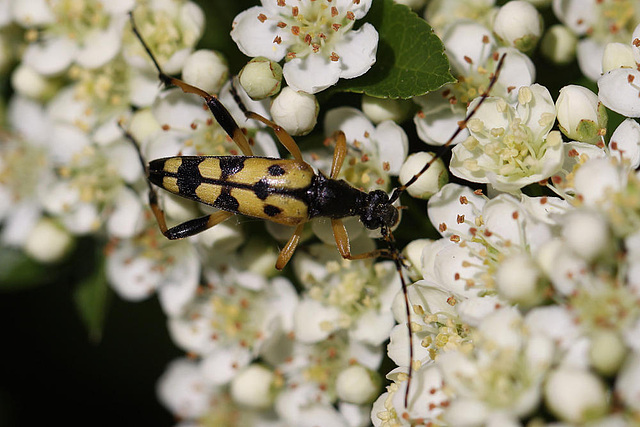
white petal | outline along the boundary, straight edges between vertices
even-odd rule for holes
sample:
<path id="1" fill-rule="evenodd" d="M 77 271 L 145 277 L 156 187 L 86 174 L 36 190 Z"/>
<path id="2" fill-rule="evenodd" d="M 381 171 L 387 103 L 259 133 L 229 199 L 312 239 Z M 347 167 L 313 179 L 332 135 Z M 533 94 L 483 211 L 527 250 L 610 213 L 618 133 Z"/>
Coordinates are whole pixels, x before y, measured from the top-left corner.
<path id="1" fill-rule="evenodd" d="M 128 238 L 132 237 L 139 232 L 144 221 L 143 212 L 144 207 L 139 197 L 130 189 L 123 187 L 114 200 L 115 208 L 107 220 L 107 230 L 110 235 L 119 238 Z"/>
<path id="2" fill-rule="evenodd" d="M 600 43 L 591 38 L 586 38 L 578 42 L 577 51 L 577 57 L 580 69 L 585 76 L 594 81 L 598 80 L 602 74 L 602 60 L 605 47 L 605 43 Z"/>
<path id="3" fill-rule="evenodd" d="M 132 73 L 128 83 L 131 103 L 137 107 L 147 107 L 151 105 L 160 92 L 160 86 L 158 81 L 157 74 L 145 71 L 142 71 L 132 67 L 130 71 Z"/>
<path id="4" fill-rule="evenodd" d="M 331 135 L 338 130 L 342 130 L 345 134 L 346 139 L 350 143 L 357 141 L 363 144 L 367 150 L 374 150 L 371 146 L 369 138 L 376 132 L 376 128 L 360 110 L 352 107 L 339 107 L 328 111 L 325 116 L 324 125 L 326 134 Z"/>
<path id="5" fill-rule="evenodd" d="M 497 48 L 498 55 L 506 54 L 503 67 L 497 80 L 495 93 L 499 96 L 504 97 L 509 103 L 513 104 L 517 99 L 518 89 L 523 86 L 529 86 L 535 81 L 536 73 L 536 69 L 531 59 L 525 54 L 514 48 L 509 47 Z M 502 89 L 501 93 L 498 89 Z"/>
<path id="6" fill-rule="evenodd" d="M 421 111 L 414 116 L 414 120 L 419 138 L 426 143 L 433 145 L 444 145 L 459 127 L 458 123 L 464 119 L 465 111 L 461 108 L 453 108 L 446 98 L 442 97 L 442 91 L 449 90 L 446 85 L 445 88 L 421 97 L 413 99 L 421 106 Z M 464 141 L 469 135 L 468 131 L 465 127 L 456 137 L 451 144 L 454 145 Z"/>
<path id="7" fill-rule="evenodd" d="M 627 117 L 640 117 L 640 90 L 638 86 L 640 83 L 640 71 L 626 68 L 620 68 L 608 72 L 598 79 L 598 85 L 599 91 L 598 95 L 600 99 L 606 107 Z"/>
<path id="8" fill-rule="evenodd" d="M 357 77 L 367 72 L 373 65 L 376 61 L 376 54 L 378 42 L 378 33 L 371 23 L 365 23 L 359 30 L 346 32 L 335 46 L 335 51 L 340 57 L 339 61 L 341 68 L 340 78 L 348 79 Z"/>
<path id="9" fill-rule="evenodd" d="M 286 63 L 283 68 L 283 75 L 288 85 L 295 90 L 302 91 L 312 94 L 319 92 L 335 84 L 339 79 L 341 72 L 339 61 L 332 61 L 323 56 L 321 52 L 313 53 L 304 58 L 295 58 Z"/>
<path id="10" fill-rule="evenodd" d="M 262 56 L 275 61 L 279 61 L 284 57 L 287 48 L 286 43 L 286 35 L 277 26 L 279 19 L 263 7 L 255 6 L 242 12 L 235 17 L 231 34 L 232 39 L 236 42 L 241 52 L 250 57 Z M 282 32 L 283 43 L 274 43 L 274 38 Z M 266 21 L 262 22 L 258 18 L 259 14 L 264 14 L 268 17 Z"/>
<path id="11" fill-rule="evenodd" d="M 376 128 L 375 135 L 375 139 L 378 144 L 378 154 L 381 161 L 387 163 L 389 168 L 388 173 L 392 175 L 398 175 L 407 156 L 408 150 L 408 138 L 402 127 L 390 120 L 380 123 Z"/>
<path id="12" fill-rule="evenodd" d="M 56 75 L 67 69 L 72 62 L 77 52 L 77 45 L 70 39 L 63 37 L 57 37 L 55 38 L 45 39 L 40 42 L 30 44 L 27 48 L 23 57 L 24 63 L 28 65 L 39 73 L 48 76 Z"/>
<path id="13" fill-rule="evenodd" d="M 13 18 L 17 23 L 24 27 L 29 28 L 43 26 L 54 23 L 56 18 L 54 14 L 49 6 L 49 2 L 45 0 L 22 0 L 18 1 L 11 1 L 12 12 Z"/>
<path id="14" fill-rule="evenodd" d="M 77 63 L 85 68 L 92 69 L 100 67 L 104 65 L 115 57 L 120 50 L 122 41 L 121 37 L 122 29 L 118 26 L 113 26 L 104 31 L 99 31 L 95 30 L 88 34 L 84 40 L 84 44 L 79 50 L 76 57 Z"/>
<path id="15" fill-rule="evenodd" d="M 471 68 L 474 68 L 485 64 L 492 53 L 495 42 L 491 31 L 482 25 L 471 21 L 458 21 L 447 28 L 442 38 L 444 44 L 455 75 L 468 75 Z M 489 43 L 484 43 L 485 38 L 489 40 Z"/>
<path id="16" fill-rule="evenodd" d="M 202 374 L 208 383 L 215 385 L 222 385 L 226 384 L 243 368 L 249 364 L 251 360 L 251 356 L 247 348 L 238 345 L 234 346 L 227 346 L 218 348 L 217 350 L 203 359 L 201 364 Z"/>
<path id="17" fill-rule="evenodd" d="M 368 310 L 360 316 L 353 327 L 349 331 L 350 338 L 370 345 L 380 345 L 389 338 L 389 334 L 395 323 L 391 312 L 379 313 L 373 310 Z"/>
<path id="18" fill-rule="evenodd" d="M 79 154 L 82 150 L 90 145 L 90 140 L 87 134 L 73 125 L 65 124 L 56 124 L 53 128 L 50 137 L 51 150 L 50 152 L 52 161 L 61 165 L 70 162 L 74 155 Z"/>
<path id="19" fill-rule="evenodd" d="M 194 419 L 203 416 L 210 407 L 210 390 L 202 377 L 199 364 L 193 360 L 184 358 L 182 359 L 177 359 L 170 363 L 165 371 L 158 380 L 157 387 L 158 398 L 176 417 L 190 419 Z"/>
<path id="20" fill-rule="evenodd" d="M 476 226 L 474 222 L 475 218 L 481 215 L 482 210 L 487 200 L 484 196 L 475 194 L 469 187 L 453 183 L 448 183 L 438 193 L 429 199 L 427 213 L 432 224 L 441 231 L 440 232 L 443 237 L 448 237 L 454 234 L 470 235 L 469 229 Z M 459 216 L 464 216 L 466 222 L 462 223 L 458 223 Z M 443 228 L 439 227 L 442 224 L 447 226 Z"/>
<path id="21" fill-rule="evenodd" d="M 624 158 L 630 162 L 628 166 L 631 169 L 636 169 L 640 164 L 640 126 L 634 119 L 625 119 L 614 132 L 611 137 L 609 146 L 611 151 L 611 155 L 618 158 Z"/>
<path id="22" fill-rule="evenodd" d="M 294 319 L 294 327 L 296 339 L 304 343 L 311 343 L 320 341 L 326 339 L 334 330 L 338 328 L 338 322 L 340 315 L 338 308 L 326 306 L 317 301 L 310 299 L 305 299 L 299 303 L 296 309 Z"/>
<path id="23" fill-rule="evenodd" d="M 0 234 L 0 241 L 7 245 L 20 247 L 25 243 L 31 231 L 36 225 L 42 214 L 42 208 L 34 201 L 26 201 L 12 207 L 9 215 L 5 217 L 2 226 L 2 230 Z"/>
<path id="24" fill-rule="evenodd" d="M 138 256 L 133 248 L 129 243 L 124 246 L 118 248 L 107 257 L 106 272 L 109 282 L 118 295 L 126 300 L 137 301 L 147 298 L 152 295 L 158 285 L 160 278 L 160 273 L 154 269 L 155 265 L 150 259 Z"/>
<path id="25" fill-rule="evenodd" d="M 211 116 L 208 110 L 202 108 L 203 102 L 201 98 L 185 94 L 180 89 L 174 89 L 164 92 L 157 98 L 152 107 L 152 111 L 157 121 L 162 125 L 168 125 L 170 129 L 175 130 L 191 132 L 191 125 L 197 121 L 206 122 Z"/>
<path id="26" fill-rule="evenodd" d="M 200 274 L 200 262 L 194 247 L 186 242 L 180 248 L 176 248 L 173 265 L 165 266 L 159 290 L 159 300 L 165 313 L 169 315 L 175 315 L 180 314 L 186 305 L 195 295 L 199 280 Z"/>
<path id="27" fill-rule="evenodd" d="M 579 35 L 586 33 L 592 26 L 597 19 L 597 9 L 596 4 L 597 0 L 553 0 L 553 9 L 557 17 L 566 25 Z"/>
<path id="28" fill-rule="evenodd" d="M 519 104 L 516 108 L 517 113 L 523 120 L 523 124 L 527 125 L 532 131 L 534 140 L 538 141 L 542 140 L 554 125 L 555 120 L 545 119 L 540 123 L 542 116 L 556 117 L 556 110 L 554 102 L 547 88 L 538 84 L 533 84 L 528 87 L 533 96 L 532 100 L 524 106 Z"/>

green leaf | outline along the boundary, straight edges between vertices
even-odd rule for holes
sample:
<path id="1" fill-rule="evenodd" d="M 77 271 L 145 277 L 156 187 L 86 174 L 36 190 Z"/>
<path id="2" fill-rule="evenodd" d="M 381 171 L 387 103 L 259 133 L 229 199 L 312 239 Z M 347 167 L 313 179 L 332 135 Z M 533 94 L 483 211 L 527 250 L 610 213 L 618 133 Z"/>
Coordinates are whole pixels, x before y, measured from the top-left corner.
<path id="1" fill-rule="evenodd" d="M 94 342 L 99 342 L 101 339 L 111 294 L 110 294 L 105 271 L 105 256 L 101 253 L 95 258 L 97 258 L 94 268 L 90 275 L 84 277 L 75 290 L 73 295 L 75 304 L 80 316 L 86 327 L 89 335 L 89 339 Z M 98 250 L 95 252 L 102 252 Z"/>
<path id="2" fill-rule="evenodd" d="M 19 250 L 7 247 L 0 247 L 0 291 L 19 291 L 46 284 L 54 280 L 57 272 L 57 268 L 38 263 Z"/>
<path id="3" fill-rule="evenodd" d="M 425 94 L 455 80 L 449 71 L 449 65 L 442 42 L 433 32 L 429 25 L 406 6 L 397 4 L 390 0 L 375 0 L 365 20 L 375 26 L 379 34 L 379 41 L 376 64 L 364 75 L 355 79 L 341 80 L 334 90 L 361 93 L 380 98 L 409 98 Z"/>

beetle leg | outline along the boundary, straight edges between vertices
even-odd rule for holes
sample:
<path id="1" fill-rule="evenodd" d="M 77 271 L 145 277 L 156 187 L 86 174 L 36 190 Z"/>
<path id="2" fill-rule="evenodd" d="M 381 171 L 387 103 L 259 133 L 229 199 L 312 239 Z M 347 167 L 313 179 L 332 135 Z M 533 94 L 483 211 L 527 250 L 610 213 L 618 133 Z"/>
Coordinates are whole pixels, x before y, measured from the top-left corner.
<path id="1" fill-rule="evenodd" d="M 143 46 L 145 50 L 152 60 L 158 72 L 159 78 L 166 87 L 173 86 L 179 87 L 183 92 L 195 94 L 203 98 L 209 109 L 217 121 L 229 136 L 238 146 L 245 156 L 252 156 L 253 152 L 243 132 L 224 105 L 214 96 L 201 89 L 191 85 L 181 80 L 165 74 L 156 59 L 139 32 L 134 20 L 132 12 L 129 12 L 132 30 Z"/>
<path id="2" fill-rule="evenodd" d="M 346 259 L 352 260 L 382 257 L 394 259 L 394 254 L 388 249 L 378 249 L 368 252 L 355 255 L 352 255 L 350 251 L 350 244 L 348 235 L 345 227 L 343 223 L 340 219 L 331 219 L 331 225 L 338 250 L 341 256 Z"/>
<path id="3" fill-rule="evenodd" d="M 336 140 L 336 146 L 334 152 L 330 175 L 330 179 L 336 179 L 340 171 L 347 152 L 346 138 L 344 133 L 341 131 L 337 131 L 334 137 Z"/>
<path id="4" fill-rule="evenodd" d="M 276 269 L 281 270 L 284 268 L 291 258 L 301 238 L 302 230 L 303 232 L 304 223 L 297 226 L 293 234 L 283 249 L 281 250 L 276 263 Z"/>
<path id="5" fill-rule="evenodd" d="M 249 111 L 245 111 L 245 115 L 248 119 L 252 119 L 257 120 L 272 128 L 278 139 L 281 143 L 291 154 L 297 161 L 304 162 L 301 152 L 297 144 L 284 128 L 272 121 L 264 117 L 257 113 Z"/>
<path id="6" fill-rule="evenodd" d="M 224 221 L 235 214 L 231 212 L 223 211 L 218 211 L 214 213 L 186 221 L 170 228 L 167 227 L 164 211 L 160 207 L 157 201 L 157 197 L 155 192 L 149 192 L 149 203 L 160 229 L 164 236 L 171 240 L 179 239 L 192 236 L 202 232 Z"/>

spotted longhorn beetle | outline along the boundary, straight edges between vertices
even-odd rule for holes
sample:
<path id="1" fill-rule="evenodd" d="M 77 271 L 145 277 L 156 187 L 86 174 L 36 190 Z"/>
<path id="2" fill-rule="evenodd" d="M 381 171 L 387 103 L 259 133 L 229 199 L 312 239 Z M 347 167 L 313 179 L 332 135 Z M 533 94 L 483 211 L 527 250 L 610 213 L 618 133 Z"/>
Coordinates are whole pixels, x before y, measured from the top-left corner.
<path id="1" fill-rule="evenodd" d="M 329 177 L 315 171 L 304 160 L 297 144 L 281 126 L 258 114 L 247 110 L 233 86 L 231 92 L 236 102 L 248 119 L 258 120 L 272 129 L 280 142 L 294 158 L 286 159 L 254 156 L 246 136 L 223 104 L 214 96 L 181 80 L 165 74 L 140 33 L 130 12 L 131 28 L 157 69 L 159 78 L 165 87 L 177 86 L 184 92 L 200 96 L 223 129 L 242 151 L 243 156 L 177 156 L 153 160 L 147 165 L 133 136 L 123 129 L 125 135 L 135 146 L 148 179 L 149 203 L 161 231 L 169 239 L 180 239 L 200 233 L 237 214 L 248 216 L 296 227 L 292 235 L 280 252 L 276 264 L 278 270 L 283 269 L 291 258 L 301 238 L 304 224 L 317 217 L 329 217 L 339 255 L 350 260 L 383 257 L 393 259 L 400 277 L 405 303 L 409 336 L 409 365 L 404 404 L 407 408 L 413 368 L 413 342 L 411 330 L 411 316 L 406 283 L 402 271 L 404 260 L 395 245 L 391 229 L 399 220 L 398 208 L 394 204 L 408 187 L 415 183 L 448 148 L 488 96 L 498 78 L 505 56 L 500 57 L 489 85 L 480 100 L 459 125 L 437 155 L 429 161 L 406 183 L 394 189 L 390 196 L 382 190 L 364 192 L 337 178 L 347 153 L 345 133 L 339 132 L 335 135 L 336 144 Z M 159 205 L 156 190 L 151 183 L 179 196 L 218 208 L 217 212 L 187 221 L 168 229 L 164 212 Z M 355 255 L 351 254 L 348 234 L 341 219 L 357 215 L 366 228 L 379 231 L 389 247 Z"/>

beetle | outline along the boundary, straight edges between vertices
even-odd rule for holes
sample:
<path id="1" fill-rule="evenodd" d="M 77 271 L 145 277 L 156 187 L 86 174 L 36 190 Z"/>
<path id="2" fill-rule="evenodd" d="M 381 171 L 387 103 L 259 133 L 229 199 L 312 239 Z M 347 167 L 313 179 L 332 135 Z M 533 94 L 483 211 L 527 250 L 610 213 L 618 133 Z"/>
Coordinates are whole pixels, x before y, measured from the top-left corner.
<path id="1" fill-rule="evenodd" d="M 134 144 L 148 179 L 149 203 L 161 231 L 168 239 L 180 239 L 197 234 L 212 227 L 237 214 L 253 217 L 295 227 L 293 234 L 280 252 L 276 264 L 278 270 L 283 269 L 291 258 L 300 241 L 304 225 L 314 218 L 329 217 L 338 251 L 343 258 L 351 260 L 381 257 L 392 259 L 400 276 L 406 311 L 410 345 L 407 387 L 403 403 L 407 407 L 413 367 L 413 346 L 410 320 L 411 316 L 406 283 L 403 274 L 404 260 L 396 247 L 391 230 L 399 221 L 399 208 L 393 205 L 404 191 L 418 180 L 443 154 L 485 100 L 496 82 L 506 55 L 500 57 L 490 83 L 480 100 L 464 119 L 438 153 L 406 183 L 394 189 L 390 196 L 382 190 L 364 192 L 337 178 L 347 153 L 345 133 L 339 132 L 334 137 L 336 142 L 329 176 L 317 172 L 304 160 L 296 141 L 280 126 L 259 114 L 247 110 L 233 86 L 231 92 L 236 102 L 248 119 L 258 120 L 272 129 L 280 142 L 294 158 L 288 159 L 254 156 L 248 140 L 226 107 L 214 96 L 181 80 L 165 74 L 137 28 L 132 13 L 130 13 L 131 28 L 156 68 L 160 80 L 165 87 L 176 86 L 184 92 L 200 96 L 220 125 L 241 150 L 243 155 L 233 156 L 176 156 L 152 160 L 147 165 L 133 136 L 123 128 L 124 135 Z M 180 196 L 218 208 L 217 212 L 187 221 L 169 228 L 163 211 L 159 206 L 157 193 L 153 185 Z M 357 216 L 366 228 L 379 231 L 389 247 L 355 255 L 351 253 L 348 235 L 342 218 Z"/>

